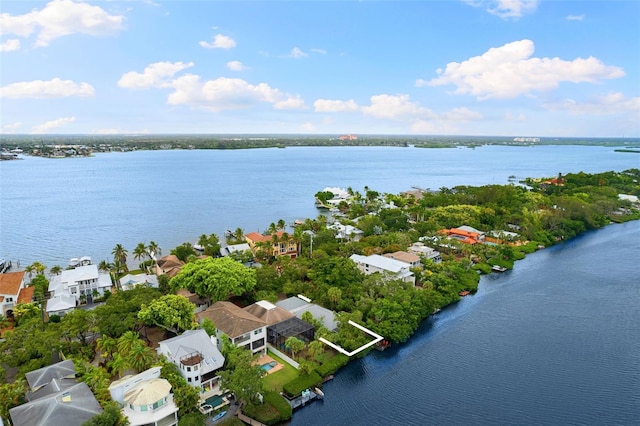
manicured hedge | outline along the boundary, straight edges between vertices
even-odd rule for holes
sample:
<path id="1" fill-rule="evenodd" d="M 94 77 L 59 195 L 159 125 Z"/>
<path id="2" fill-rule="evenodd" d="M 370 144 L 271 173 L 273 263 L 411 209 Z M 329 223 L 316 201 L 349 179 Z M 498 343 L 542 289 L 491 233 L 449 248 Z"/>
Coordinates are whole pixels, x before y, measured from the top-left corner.
<path id="1" fill-rule="evenodd" d="M 292 410 L 291 406 L 287 400 L 277 392 L 269 391 L 264 391 L 264 402 L 270 404 L 277 409 L 280 414 L 280 421 L 285 421 L 290 419 L 292 415 Z"/>
<path id="2" fill-rule="evenodd" d="M 325 377 L 336 372 L 339 369 L 348 363 L 349 357 L 343 354 L 337 354 L 332 358 L 328 361 L 316 368 L 315 370 L 321 377 Z"/>
<path id="3" fill-rule="evenodd" d="M 317 385 L 322 381 L 322 377 L 315 372 L 315 371 L 308 375 L 301 375 L 297 378 L 283 386 L 283 391 L 288 395 L 293 397 L 300 394 L 304 390 L 313 387 Z"/>

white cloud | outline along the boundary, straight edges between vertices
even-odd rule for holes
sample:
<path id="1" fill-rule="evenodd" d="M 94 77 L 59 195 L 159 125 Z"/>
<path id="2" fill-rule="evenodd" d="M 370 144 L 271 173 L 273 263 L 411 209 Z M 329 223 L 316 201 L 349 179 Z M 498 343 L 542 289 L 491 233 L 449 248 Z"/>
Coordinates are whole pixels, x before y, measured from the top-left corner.
<path id="1" fill-rule="evenodd" d="M 311 52 L 324 55 L 328 53 L 327 52 L 325 49 L 315 48 L 311 48 L 310 50 Z"/>
<path id="2" fill-rule="evenodd" d="M 557 88 L 560 82 L 582 83 L 586 82 L 593 83 L 603 79 L 619 78 L 626 74 L 620 67 L 606 65 L 596 58 L 578 58 L 568 61 L 557 58 L 532 58 L 534 51 L 534 43 L 527 39 L 509 43 L 497 48 L 492 48 L 480 56 L 473 57 L 460 63 L 452 62 L 447 65 L 445 70 L 436 70 L 440 76 L 428 82 L 430 86 L 453 84 L 457 87 L 454 94 L 470 94 L 482 100 L 492 98 L 508 99 L 538 91 L 543 91 Z"/>
<path id="3" fill-rule="evenodd" d="M 442 119 L 452 121 L 473 121 L 480 120 L 484 118 L 482 114 L 478 112 L 469 109 L 465 107 L 458 107 L 460 108 L 455 108 L 448 112 L 442 113 L 441 116 Z"/>
<path id="4" fill-rule="evenodd" d="M 69 80 L 62 80 L 58 77 L 47 81 L 37 80 L 26 82 L 13 83 L 6 86 L 0 87 L 0 97 L 13 98 L 56 98 L 73 96 L 86 97 L 94 96 L 95 92 L 94 88 L 89 84 L 84 82 L 79 84 Z"/>
<path id="5" fill-rule="evenodd" d="M 285 110 L 286 109 L 304 109 L 304 102 L 298 94 L 297 96 L 289 96 L 284 99 L 273 104 L 275 109 Z"/>
<path id="6" fill-rule="evenodd" d="M 1 133 L 14 133 L 21 127 L 22 123 L 20 122 L 13 122 L 15 123 L 6 124 L 2 125 L 1 129 Z"/>
<path id="7" fill-rule="evenodd" d="M 314 108 L 315 112 L 344 112 L 357 111 L 359 107 L 356 102 L 352 99 L 345 101 L 339 100 L 319 99 L 314 102 Z"/>
<path id="8" fill-rule="evenodd" d="M 236 42 L 231 37 L 220 34 L 216 34 L 213 39 L 213 42 L 209 43 L 210 42 L 200 41 L 199 45 L 205 48 L 213 48 L 230 49 L 236 47 Z"/>
<path id="9" fill-rule="evenodd" d="M 194 66 L 193 62 L 186 63 L 180 62 L 170 63 L 172 62 L 156 62 L 146 67 L 143 73 L 138 73 L 133 71 L 125 73 L 117 83 L 120 87 L 132 89 L 142 89 L 154 87 L 171 87 L 170 82 L 172 77 L 181 70 Z"/>
<path id="10" fill-rule="evenodd" d="M 21 37 L 29 37 L 32 33 L 37 33 L 35 45 L 39 47 L 47 46 L 53 39 L 72 34 L 79 33 L 97 36 L 114 34 L 123 28 L 124 17 L 120 15 L 111 15 L 100 7 L 81 2 L 75 2 L 71 0 L 53 0 L 45 5 L 41 10 L 35 9 L 25 14 L 13 16 L 7 13 L 0 14 L 0 34 L 14 34 Z"/>
<path id="11" fill-rule="evenodd" d="M 585 17 L 585 15 L 583 14 L 581 15 L 568 15 L 566 18 L 566 20 L 573 21 L 582 21 Z"/>
<path id="12" fill-rule="evenodd" d="M 504 119 L 507 121 L 525 121 L 526 119 L 525 115 L 523 113 L 515 114 L 509 111 L 505 114 L 505 115 Z"/>
<path id="13" fill-rule="evenodd" d="M 20 49 L 20 40 L 18 39 L 9 39 L 0 44 L 0 52 L 4 52 L 15 51 Z"/>
<path id="14" fill-rule="evenodd" d="M 615 92 L 601 96 L 590 102 L 578 102 L 572 99 L 567 99 L 559 103 L 555 103 L 545 104 L 544 107 L 551 111 L 564 110 L 577 115 L 583 114 L 598 115 L 608 115 L 626 113 L 631 113 L 640 114 L 640 97 L 627 98 L 621 93 Z"/>
<path id="15" fill-rule="evenodd" d="M 48 133 L 57 128 L 73 122 L 77 119 L 74 117 L 63 117 L 55 120 L 49 121 L 44 123 L 40 125 L 34 126 L 31 131 L 32 134 L 39 134 Z"/>
<path id="16" fill-rule="evenodd" d="M 539 2 L 538 0 L 461 0 L 464 2 L 472 6 L 485 8 L 490 13 L 504 19 L 512 18 L 517 19 L 527 13 L 531 13 L 535 11 Z"/>
<path id="17" fill-rule="evenodd" d="M 416 88 L 417 87 L 424 87 L 428 85 L 428 82 L 425 80 L 420 78 L 416 80 L 414 84 Z"/>
<path id="18" fill-rule="evenodd" d="M 300 125 L 300 131 L 306 133 L 315 133 L 317 130 L 315 126 L 311 123 L 309 122 L 307 122 Z"/>
<path id="19" fill-rule="evenodd" d="M 248 69 L 242 62 L 238 61 L 231 61 L 226 63 L 226 65 L 228 69 L 235 71 L 242 71 Z"/>
<path id="20" fill-rule="evenodd" d="M 394 95 L 383 94 L 370 97 L 372 105 L 362 107 L 362 110 L 365 115 L 369 115 L 380 118 L 384 118 L 396 120 L 411 120 L 421 118 L 428 118 L 435 117 L 435 114 L 429 109 L 419 106 L 418 103 L 410 101 L 409 95 Z"/>
<path id="21" fill-rule="evenodd" d="M 262 102 L 271 104 L 277 109 L 294 109 L 303 107 L 303 102 L 299 97 L 286 94 L 264 83 L 253 85 L 241 79 L 220 77 L 216 79 L 202 82 L 199 76 L 190 74 L 175 79 L 170 85 L 176 90 L 169 95 L 167 102 L 172 105 L 187 105 L 194 108 L 203 108 L 214 112 L 229 109 L 239 109 L 253 107 Z"/>
<path id="22" fill-rule="evenodd" d="M 288 57 L 295 58 L 301 58 L 306 57 L 309 55 L 297 47 L 294 47 L 289 54 Z"/>

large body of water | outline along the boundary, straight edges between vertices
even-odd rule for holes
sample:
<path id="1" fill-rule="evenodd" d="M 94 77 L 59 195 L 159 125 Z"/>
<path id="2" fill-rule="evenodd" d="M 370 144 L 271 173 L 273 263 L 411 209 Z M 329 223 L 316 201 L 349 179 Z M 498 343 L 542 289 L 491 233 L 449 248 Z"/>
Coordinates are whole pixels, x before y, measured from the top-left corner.
<path id="1" fill-rule="evenodd" d="M 311 403 L 294 414 L 291 425 L 640 425 L 640 243 L 640 223 L 634 222 L 604 228 L 530 255 L 517 263 L 512 271 L 483 277 L 476 295 L 469 296 L 426 320 L 418 332 L 406 343 L 352 362 L 336 374 L 334 380 L 325 384 L 325 401 Z"/>
<path id="2" fill-rule="evenodd" d="M 314 194 L 328 186 L 349 187 L 362 192 L 365 186 L 378 191 L 397 193 L 416 187 L 436 189 L 461 185 L 507 184 L 508 176 L 527 177 L 554 176 L 558 173 L 579 172 L 619 171 L 640 166 L 637 154 L 617 153 L 611 147 L 558 146 L 512 147 L 504 146 L 484 146 L 479 148 L 439 149 L 376 147 L 318 147 L 221 151 L 217 150 L 151 151 L 103 154 L 88 158 L 50 159 L 27 157 L 22 161 L 0 161 L 0 256 L 27 265 L 37 260 L 50 267 L 56 265 L 65 266 L 70 258 L 88 255 L 96 261 L 110 260 L 113 247 L 120 242 L 131 253 L 138 243 L 154 240 L 165 252 L 184 242 L 195 242 L 202 233 L 215 233 L 222 237 L 224 230 L 240 227 L 247 232 L 265 230 L 270 223 L 283 219 L 289 224 L 296 219 L 317 217 L 318 212 L 314 207 Z"/>
<path id="3" fill-rule="evenodd" d="M 409 342 L 351 363 L 326 384 L 326 401 L 313 403 L 295 413 L 291 425 L 448 425 L 640 425 L 640 222 L 609 226 L 528 256 L 508 272 L 483 277 L 478 292 L 428 319 Z M 488 146 L 474 149 L 348 148 L 296 148 L 235 151 L 146 151 L 122 154 L 101 154 L 91 158 L 55 160 L 36 158 L 0 163 L 0 256 L 26 264 L 38 260 L 49 266 L 66 264 L 69 258 L 88 255 L 97 260 L 110 259 L 113 246 L 119 242 L 131 251 L 138 242 L 157 241 L 166 251 L 185 241 L 195 242 L 197 235 L 242 227 L 246 231 L 263 230 L 272 222 L 318 216 L 313 204 L 313 194 L 329 185 L 398 193 L 414 186 L 433 189 L 463 185 L 506 184 L 509 175 L 539 177 L 571 172 L 619 171 L 640 166 L 637 155 L 614 152 L 612 148 L 575 146 L 506 147 Z"/>

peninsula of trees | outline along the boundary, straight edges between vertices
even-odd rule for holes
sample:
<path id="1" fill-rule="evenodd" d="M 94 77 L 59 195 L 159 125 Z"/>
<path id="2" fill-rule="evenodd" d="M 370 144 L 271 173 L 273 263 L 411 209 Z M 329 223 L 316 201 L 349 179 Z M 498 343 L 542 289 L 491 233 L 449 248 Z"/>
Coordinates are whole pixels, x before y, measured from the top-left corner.
<path id="1" fill-rule="evenodd" d="M 199 252 L 187 242 L 171 251 L 184 266 L 172 279 L 160 274 L 158 288 L 119 289 L 118 282 L 127 272 L 127 250 L 119 244 L 114 248 L 115 264 L 101 263 L 99 268 L 111 272 L 114 288 L 94 310 L 76 309 L 62 317 L 43 317 L 41 309 L 47 286 L 46 267 L 38 263 L 27 268 L 37 302 L 17 304 L 12 319 L 2 318 L 3 339 L 0 343 L 0 414 L 6 421 L 9 409 L 25 401 L 25 373 L 50 364 L 59 354 L 74 361 L 81 380 L 87 383 L 106 412 L 94 424 L 123 424 L 106 388 L 127 370 L 140 371 L 153 365 L 163 365 L 162 376 L 170 381 L 182 424 L 204 424 L 197 407 L 198 395 L 152 348 L 154 335 L 169 336 L 200 326 L 213 335 L 216 324 L 195 322 L 194 306 L 176 292 L 184 288 L 211 302 L 230 301 L 242 307 L 261 300 L 274 301 L 300 293 L 336 313 L 338 330 L 328 330 L 320 320 L 307 313 L 303 319 L 315 327 L 315 338 L 308 342 L 287 341 L 288 354 L 301 364 L 298 370 L 278 372 L 263 378 L 250 355 L 225 341 L 223 353 L 227 359 L 221 383 L 245 401 L 247 411 L 271 425 L 292 415 L 283 408 L 278 392 L 291 393 L 314 385 L 346 363 L 348 358 L 320 342 L 321 337 L 352 351 L 371 338 L 349 324 L 349 320 L 366 327 L 395 345 L 408 340 L 425 318 L 477 289 L 480 275 L 514 267 L 514 262 L 530 253 L 607 224 L 640 219 L 640 169 L 592 174 L 574 173 L 522 181 L 518 184 L 457 187 L 386 195 L 365 187 L 363 192 L 347 188 L 347 196 L 333 204 L 332 213 L 301 221 L 288 233 L 283 219 L 269 226 L 271 239 L 252 247 L 255 251 L 219 258 L 220 241 L 216 235 L 202 235 L 198 243 Z M 404 251 L 417 242 L 440 252 L 442 261 L 424 257 L 411 268 L 415 283 L 387 274 L 364 274 L 350 257 L 354 256 L 385 255 Z M 160 248 L 139 244 L 133 252 L 143 270 L 154 265 Z M 450 231 L 462 226 L 481 232 L 488 240 L 472 244 L 452 237 Z M 297 257 L 279 256 L 271 250 L 272 245 L 294 240 L 299 248 Z M 226 236 L 227 244 L 244 243 L 244 230 L 238 229 Z M 338 234 L 336 226 L 360 231 Z M 61 267 L 53 266 L 48 273 L 59 274 Z M 330 194 L 321 194 L 322 201 L 330 203 Z M 266 395 L 263 402 L 256 399 L 256 394 Z"/>

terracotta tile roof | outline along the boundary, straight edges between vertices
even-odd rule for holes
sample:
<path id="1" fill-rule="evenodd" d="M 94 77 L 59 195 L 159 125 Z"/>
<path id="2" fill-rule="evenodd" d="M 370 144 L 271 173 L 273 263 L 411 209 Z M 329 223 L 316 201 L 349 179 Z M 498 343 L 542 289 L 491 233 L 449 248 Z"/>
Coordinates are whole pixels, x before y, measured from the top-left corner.
<path id="1" fill-rule="evenodd" d="M 19 293 L 17 302 L 18 304 L 22 303 L 26 304 L 28 303 L 32 303 L 35 289 L 35 286 L 30 286 L 22 289 L 21 289 Z"/>
<path id="2" fill-rule="evenodd" d="M 0 294 L 15 295 L 17 296 L 20 290 L 24 275 L 24 271 L 20 271 L 18 272 L 11 272 L 0 274 Z"/>
<path id="3" fill-rule="evenodd" d="M 222 332 L 231 338 L 235 338 L 259 328 L 267 326 L 267 323 L 256 317 L 250 313 L 230 302 L 223 301 L 219 301 L 205 310 L 195 315 L 199 320 L 208 319 Z"/>
<path id="4" fill-rule="evenodd" d="M 251 232 L 251 233 L 245 235 L 245 238 L 250 240 L 254 242 L 271 242 L 273 241 L 273 237 L 272 237 L 274 234 L 267 235 L 263 235 L 259 233 L 255 232 Z M 282 238 L 285 233 L 284 231 L 279 231 L 275 233 L 276 236 L 277 234 L 278 239 L 282 239 Z M 291 235 L 290 233 L 289 236 Z"/>

